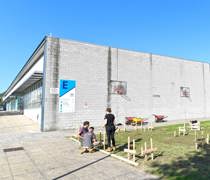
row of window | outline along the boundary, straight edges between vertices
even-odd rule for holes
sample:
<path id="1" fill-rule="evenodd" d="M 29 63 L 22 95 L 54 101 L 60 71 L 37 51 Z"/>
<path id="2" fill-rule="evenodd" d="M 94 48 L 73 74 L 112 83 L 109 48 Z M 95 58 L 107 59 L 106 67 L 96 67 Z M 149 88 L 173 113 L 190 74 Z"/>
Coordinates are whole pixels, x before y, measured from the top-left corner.
<path id="1" fill-rule="evenodd" d="M 41 106 L 42 92 L 42 81 L 38 81 L 38 82 L 26 89 L 26 91 L 24 93 L 23 99 L 23 103 L 24 109 L 34 108 L 39 107 Z"/>
<path id="2" fill-rule="evenodd" d="M 18 99 L 14 99 L 10 100 L 8 103 L 7 101 L 6 107 L 7 111 L 18 111 Z"/>

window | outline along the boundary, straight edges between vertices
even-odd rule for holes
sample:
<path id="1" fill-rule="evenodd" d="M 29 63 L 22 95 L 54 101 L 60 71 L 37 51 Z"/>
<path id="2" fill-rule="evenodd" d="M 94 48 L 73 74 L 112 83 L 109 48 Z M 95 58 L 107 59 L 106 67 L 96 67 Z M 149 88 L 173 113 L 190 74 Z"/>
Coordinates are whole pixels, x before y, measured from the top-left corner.
<path id="1" fill-rule="evenodd" d="M 25 93 L 23 97 L 24 105 L 24 109 L 34 108 L 39 107 L 41 106 L 42 90 L 42 82 L 40 81 L 36 83 L 30 87 L 26 89 Z"/>

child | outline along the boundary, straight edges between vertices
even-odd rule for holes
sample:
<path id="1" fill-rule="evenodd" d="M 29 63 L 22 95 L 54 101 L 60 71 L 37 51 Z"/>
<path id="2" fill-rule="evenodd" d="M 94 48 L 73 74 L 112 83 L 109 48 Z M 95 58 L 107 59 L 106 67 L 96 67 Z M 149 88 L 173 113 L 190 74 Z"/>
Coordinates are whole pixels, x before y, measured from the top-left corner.
<path id="1" fill-rule="evenodd" d="M 90 122 L 89 124 L 89 121 L 84 121 L 83 124 L 83 126 L 79 129 L 78 138 L 81 143 L 82 146 L 82 140 L 84 136 L 84 134 L 85 134 L 90 130 L 88 130 Z"/>
<path id="2" fill-rule="evenodd" d="M 94 133 L 94 127 L 90 127 L 88 132 L 84 134 L 82 146 L 83 146 L 84 150 L 81 152 L 82 154 L 86 152 L 94 152 L 95 148 L 94 150 L 94 145 L 97 144 L 96 135 Z"/>

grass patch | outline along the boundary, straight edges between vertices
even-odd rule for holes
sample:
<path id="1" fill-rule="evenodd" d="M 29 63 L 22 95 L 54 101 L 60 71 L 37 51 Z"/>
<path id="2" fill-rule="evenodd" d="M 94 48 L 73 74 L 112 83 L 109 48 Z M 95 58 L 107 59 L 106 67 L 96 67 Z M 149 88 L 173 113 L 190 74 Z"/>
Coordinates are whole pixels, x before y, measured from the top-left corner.
<path id="1" fill-rule="evenodd" d="M 152 161 L 145 161 L 141 158 L 137 158 L 137 162 L 139 163 L 139 168 L 151 173 L 158 175 L 163 179 L 171 180 L 178 179 L 191 180 L 189 179 L 195 180 L 210 179 L 210 147 L 206 145 L 202 148 L 199 152 L 195 151 L 194 138 L 194 131 L 188 130 L 188 135 L 184 136 L 174 137 L 173 132 L 178 129 L 179 126 L 183 126 L 183 124 L 175 125 L 161 127 L 157 127 L 152 131 L 148 131 L 137 130 L 126 132 L 120 132 L 116 133 L 116 143 L 118 147 L 114 153 L 125 157 L 128 155 L 122 151 L 127 147 L 127 137 L 130 136 L 131 140 L 134 139 L 136 140 L 136 150 L 140 153 L 141 146 L 143 146 L 146 140 L 149 148 L 150 144 L 149 141 L 152 136 L 153 140 L 153 146 L 158 148 L 157 152 L 158 156 Z M 210 133 L 210 121 L 206 121 L 201 123 L 204 133 L 204 137 L 206 137 L 206 133 Z M 198 131 L 197 136 L 201 138 L 201 131 Z"/>

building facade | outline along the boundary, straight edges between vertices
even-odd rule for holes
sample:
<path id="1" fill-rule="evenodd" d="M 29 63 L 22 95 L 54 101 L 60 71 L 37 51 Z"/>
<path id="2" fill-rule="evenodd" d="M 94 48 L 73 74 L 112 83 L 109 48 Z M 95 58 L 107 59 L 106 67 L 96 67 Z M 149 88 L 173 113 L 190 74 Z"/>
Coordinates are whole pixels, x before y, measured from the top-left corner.
<path id="1" fill-rule="evenodd" d="M 168 121 L 180 119 L 203 118 L 210 117 L 210 64 L 198 62 L 146 53 L 131 51 L 115 48 L 90 44 L 50 37 L 45 37 L 11 84 L 4 95 L 4 101 L 9 112 L 14 110 L 21 111 L 27 116 L 38 122 L 42 131 L 61 129 L 77 128 L 81 123 L 86 120 L 90 121 L 93 126 L 102 126 L 104 122 L 105 107 L 111 107 L 116 116 L 116 121 L 123 123 L 126 116 L 150 117 L 154 114 L 162 114 L 168 116 Z"/>

